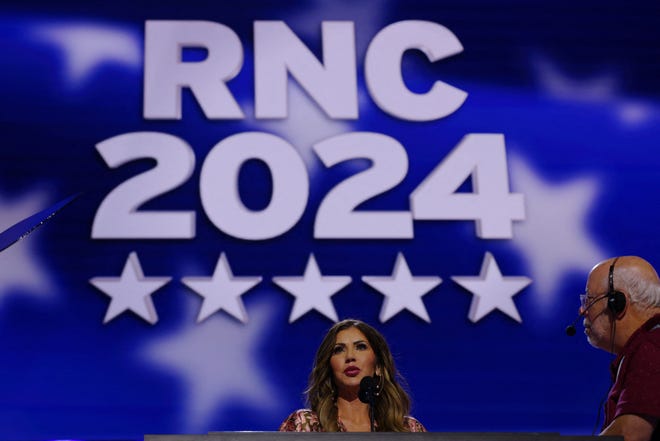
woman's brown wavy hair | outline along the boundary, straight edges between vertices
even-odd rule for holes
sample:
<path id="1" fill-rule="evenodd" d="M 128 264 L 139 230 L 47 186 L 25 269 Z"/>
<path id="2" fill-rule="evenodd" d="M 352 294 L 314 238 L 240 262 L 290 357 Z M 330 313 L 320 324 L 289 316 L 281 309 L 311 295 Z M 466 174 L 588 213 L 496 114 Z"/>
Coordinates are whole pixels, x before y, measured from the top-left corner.
<path id="1" fill-rule="evenodd" d="M 399 383 L 405 381 L 397 371 L 390 350 L 383 336 L 374 328 L 361 321 L 353 319 L 347 319 L 337 323 L 329 329 L 317 351 L 314 364 L 309 379 L 309 384 L 306 394 L 308 404 L 318 416 L 323 429 L 329 432 L 338 431 L 337 417 L 338 413 L 336 402 L 338 392 L 334 382 L 330 362 L 338 333 L 349 328 L 355 327 L 366 337 L 376 356 L 376 366 L 382 378 L 383 385 L 375 403 L 374 418 L 377 423 L 377 431 L 405 432 L 409 430 L 404 425 L 404 417 L 408 415 L 410 410 L 410 398 Z"/>

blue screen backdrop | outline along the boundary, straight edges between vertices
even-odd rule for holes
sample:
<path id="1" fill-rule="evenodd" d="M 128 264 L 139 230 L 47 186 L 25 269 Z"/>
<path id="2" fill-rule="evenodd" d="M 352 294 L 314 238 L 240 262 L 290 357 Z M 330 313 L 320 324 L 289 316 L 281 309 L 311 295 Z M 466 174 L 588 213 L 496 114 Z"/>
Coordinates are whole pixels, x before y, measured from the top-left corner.
<path id="1" fill-rule="evenodd" d="M 601 400 L 609 385 L 609 355 L 590 347 L 581 332 L 569 339 L 563 330 L 575 317 L 588 270 L 598 261 L 616 255 L 637 254 L 660 266 L 660 241 L 654 231 L 660 223 L 659 166 L 660 5 L 650 2 L 405 1 L 175 2 L 36 2 L 4 2 L 0 12 L 0 230 L 78 192 L 82 194 L 34 233 L 0 253 L 0 434 L 2 440 L 91 439 L 141 439 L 144 434 L 275 429 L 291 411 L 304 405 L 303 393 L 316 348 L 332 322 L 353 316 L 372 324 L 386 336 L 413 399 L 412 413 L 431 431 L 524 431 L 591 434 Z M 145 22 L 163 20 L 220 23 L 236 35 L 243 53 L 231 79 L 221 79 L 244 116 L 237 118 L 210 118 L 191 89 L 181 91 L 181 118 L 145 118 Z M 355 37 L 344 50 L 354 50 L 357 114 L 354 118 L 331 117 L 293 74 L 288 76 L 286 116 L 266 119 L 256 115 L 255 21 L 282 22 L 321 64 L 324 58 L 322 22 L 352 23 Z M 374 37 L 389 25 L 413 20 L 448 30 L 463 45 L 460 52 L 434 62 L 418 47 L 404 52 L 398 67 L 410 96 L 423 97 L 439 80 L 467 94 L 464 102 L 446 116 L 417 121 L 388 112 L 368 84 L 364 62 Z M 425 201 L 411 202 L 423 182 L 437 168 L 439 175 L 458 185 L 454 195 L 502 198 L 483 218 L 481 235 L 475 218 L 446 219 L 420 214 L 454 193 L 446 184 L 429 184 Z M 340 231 L 338 210 L 364 190 L 374 197 L 360 200 L 356 212 L 377 214 L 356 237 L 320 237 L 319 217 Z M 181 63 L 192 65 L 222 53 L 192 44 L 181 51 Z M 379 169 L 391 186 L 379 189 L 350 179 Z M 369 237 L 370 231 L 384 231 L 389 212 L 409 232 Z M 486 218 L 504 216 L 511 233 L 487 234 Z M 349 140 L 348 153 L 332 162 L 342 134 Z M 440 163 L 458 150 L 469 165 Z M 152 135 L 118 144 L 115 137 L 140 132 Z M 155 212 L 142 227 L 125 226 Z M 273 218 L 289 224 L 273 229 Z M 108 142 L 107 157 L 97 145 Z"/>

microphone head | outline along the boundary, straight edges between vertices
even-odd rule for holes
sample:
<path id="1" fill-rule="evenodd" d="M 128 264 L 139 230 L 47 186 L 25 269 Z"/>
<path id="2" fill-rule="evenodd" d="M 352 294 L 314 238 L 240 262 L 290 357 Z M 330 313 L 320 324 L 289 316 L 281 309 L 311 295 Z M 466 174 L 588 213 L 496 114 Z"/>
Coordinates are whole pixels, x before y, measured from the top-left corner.
<path id="1" fill-rule="evenodd" d="M 375 383 L 373 378 L 369 376 L 366 376 L 361 380 L 359 389 L 358 396 L 361 402 L 369 404 L 372 400 L 373 402 L 375 387 Z"/>
<path id="2" fill-rule="evenodd" d="M 574 325 L 570 325 L 566 327 L 565 331 L 568 336 L 572 336 L 576 334 L 576 329 Z"/>

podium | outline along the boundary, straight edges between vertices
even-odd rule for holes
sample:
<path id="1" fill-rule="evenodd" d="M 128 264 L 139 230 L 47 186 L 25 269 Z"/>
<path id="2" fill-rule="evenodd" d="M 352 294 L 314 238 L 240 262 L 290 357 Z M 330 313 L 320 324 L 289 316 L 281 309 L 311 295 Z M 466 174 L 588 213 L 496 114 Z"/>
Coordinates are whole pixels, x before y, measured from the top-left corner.
<path id="1" fill-rule="evenodd" d="M 378 441 L 507 441 L 603 441 L 604 437 L 588 436 L 577 436 L 571 435 L 563 436 L 558 433 L 536 433 L 514 432 L 509 433 L 459 432 L 423 432 L 407 433 L 385 432 L 252 432 L 211 432 L 205 435 L 144 435 L 144 441 Z M 609 441 L 623 441 L 623 437 L 605 437 Z"/>

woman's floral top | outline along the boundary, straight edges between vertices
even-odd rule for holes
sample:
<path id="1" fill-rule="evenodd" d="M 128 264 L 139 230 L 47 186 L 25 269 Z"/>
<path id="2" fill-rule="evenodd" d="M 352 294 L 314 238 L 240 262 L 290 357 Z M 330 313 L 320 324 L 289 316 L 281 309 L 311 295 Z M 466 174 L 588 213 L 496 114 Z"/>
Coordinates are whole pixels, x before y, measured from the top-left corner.
<path id="1" fill-rule="evenodd" d="M 321 427 L 319 419 L 316 413 L 309 409 L 299 409 L 289 415 L 279 428 L 279 431 L 288 432 L 324 432 L 325 430 Z M 419 421 L 412 417 L 406 416 L 404 419 L 404 425 L 408 428 L 410 432 L 426 432 L 425 428 Z M 338 428 L 340 432 L 346 432 L 346 428 L 338 417 Z"/>

